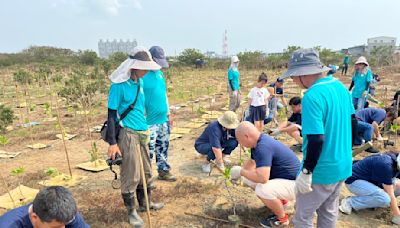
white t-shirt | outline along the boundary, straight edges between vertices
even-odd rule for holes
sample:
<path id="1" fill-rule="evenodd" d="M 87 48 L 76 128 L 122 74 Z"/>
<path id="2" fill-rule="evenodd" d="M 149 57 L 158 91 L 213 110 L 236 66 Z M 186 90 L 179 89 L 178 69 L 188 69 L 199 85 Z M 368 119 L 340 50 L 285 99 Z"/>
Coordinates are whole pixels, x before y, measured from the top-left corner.
<path id="1" fill-rule="evenodd" d="M 252 99 L 251 106 L 258 106 L 267 105 L 266 101 L 265 100 L 269 98 L 270 94 L 266 88 L 263 88 L 253 87 L 250 91 L 248 95 L 248 98 Z"/>

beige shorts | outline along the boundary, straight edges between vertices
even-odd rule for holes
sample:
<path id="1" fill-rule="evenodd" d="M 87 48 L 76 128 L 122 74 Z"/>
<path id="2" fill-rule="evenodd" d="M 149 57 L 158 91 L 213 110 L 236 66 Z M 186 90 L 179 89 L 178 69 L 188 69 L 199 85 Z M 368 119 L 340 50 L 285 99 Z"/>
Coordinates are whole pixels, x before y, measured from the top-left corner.
<path id="1" fill-rule="evenodd" d="M 290 201 L 295 200 L 295 180 L 279 179 L 278 179 L 267 180 L 269 181 L 265 184 L 255 183 L 248 180 L 243 180 L 244 183 L 255 189 L 255 192 L 257 196 L 263 199 L 273 200 L 274 199 L 283 199 L 288 200 Z"/>

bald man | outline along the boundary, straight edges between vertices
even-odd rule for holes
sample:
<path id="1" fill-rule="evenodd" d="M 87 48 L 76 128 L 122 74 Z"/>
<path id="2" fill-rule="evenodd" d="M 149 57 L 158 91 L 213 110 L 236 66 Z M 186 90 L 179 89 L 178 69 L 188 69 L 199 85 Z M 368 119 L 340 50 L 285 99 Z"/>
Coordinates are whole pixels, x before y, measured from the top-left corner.
<path id="1" fill-rule="evenodd" d="M 296 176 L 300 168 L 300 163 L 294 152 L 285 145 L 269 136 L 263 133 L 260 133 L 252 123 L 244 121 L 237 128 L 235 134 L 240 144 L 247 148 L 251 148 L 251 159 L 246 162 L 243 167 L 237 166 L 231 167 L 231 179 L 239 179 L 242 175 L 245 181 L 254 189 L 256 194 L 268 209 L 269 208 L 274 214 L 260 221 L 260 224 L 264 227 L 276 227 L 285 226 L 289 224 L 288 216 L 285 212 L 283 207 L 287 202 L 295 199 L 295 182 Z"/>

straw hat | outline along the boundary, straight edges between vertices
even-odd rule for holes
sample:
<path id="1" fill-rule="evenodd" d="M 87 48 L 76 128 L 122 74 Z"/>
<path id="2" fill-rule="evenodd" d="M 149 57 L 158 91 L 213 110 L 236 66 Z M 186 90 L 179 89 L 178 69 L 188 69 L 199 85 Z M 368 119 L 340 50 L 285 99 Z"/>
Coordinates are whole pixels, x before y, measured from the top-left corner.
<path id="1" fill-rule="evenodd" d="M 152 58 L 152 56 L 148 50 L 146 48 L 138 46 L 134 48 L 133 52 L 134 53 L 128 57 L 133 60 L 131 65 L 130 66 L 131 69 L 144 70 L 160 70 L 161 66 L 156 63 Z"/>
<path id="2" fill-rule="evenodd" d="M 226 111 L 222 116 L 218 118 L 218 122 L 224 127 L 228 129 L 236 129 L 239 124 L 239 122 L 236 113 L 235 113 L 232 111 Z"/>
<path id="3" fill-rule="evenodd" d="M 355 63 L 356 64 L 361 64 L 361 63 L 366 65 L 369 66 L 369 64 L 364 56 L 360 56 Z"/>
<path id="4" fill-rule="evenodd" d="M 239 56 L 232 56 L 231 59 L 231 63 L 235 63 L 240 61 L 238 57 Z"/>

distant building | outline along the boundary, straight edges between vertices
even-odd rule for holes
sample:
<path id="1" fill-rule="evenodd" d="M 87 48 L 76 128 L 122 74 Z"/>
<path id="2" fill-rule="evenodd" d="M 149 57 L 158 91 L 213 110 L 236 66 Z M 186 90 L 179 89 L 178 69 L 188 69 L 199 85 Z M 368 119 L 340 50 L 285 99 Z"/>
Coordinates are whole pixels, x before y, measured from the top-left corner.
<path id="1" fill-rule="evenodd" d="M 340 52 L 344 54 L 348 54 L 354 56 L 361 56 L 366 54 L 367 50 L 367 46 L 365 45 L 357 45 L 359 46 L 354 46 L 346 49 L 342 49 Z"/>
<path id="2" fill-rule="evenodd" d="M 380 36 L 379 37 L 369 38 L 367 42 L 368 46 L 368 52 L 370 52 L 375 48 L 377 48 L 383 46 L 390 46 L 394 51 L 396 48 L 396 37 Z"/>
<path id="3" fill-rule="evenodd" d="M 112 42 L 108 40 L 104 41 L 101 39 L 98 43 L 98 48 L 99 56 L 102 58 L 107 58 L 112 54 L 116 52 L 122 52 L 128 54 L 132 53 L 134 48 L 138 45 L 137 44 L 136 40 L 132 40 L 123 41 L 121 38 L 118 42 L 115 38 Z"/>

